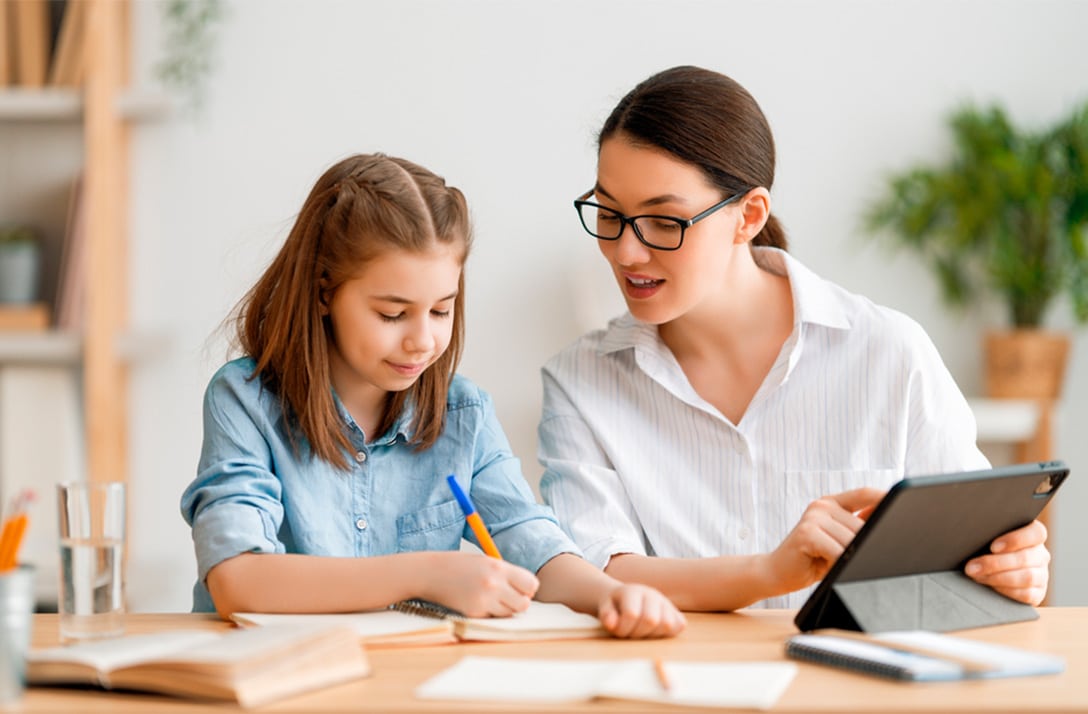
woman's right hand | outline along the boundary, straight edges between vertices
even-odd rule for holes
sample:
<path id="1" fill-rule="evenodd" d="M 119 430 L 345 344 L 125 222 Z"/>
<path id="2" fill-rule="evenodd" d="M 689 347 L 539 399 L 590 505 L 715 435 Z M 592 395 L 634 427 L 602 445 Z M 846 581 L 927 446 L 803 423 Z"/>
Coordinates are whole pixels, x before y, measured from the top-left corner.
<path id="1" fill-rule="evenodd" d="M 527 609 L 539 586 L 538 578 L 528 570 L 504 561 L 484 555 L 462 552 L 437 552 L 426 575 L 421 597 L 459 611 L 468 617 L 509 616 Z"/>
<path id="2" fill-rule="evenodd" d="M 798 523 L 776 550 L 768 555 L 769 579 L 772 590 L 779 593 L 793 592 L 821 580 L 863 524 L 865 519 L 884 495 L 884 490 L 866 487 L 823 497 L 809 504 Z"/>

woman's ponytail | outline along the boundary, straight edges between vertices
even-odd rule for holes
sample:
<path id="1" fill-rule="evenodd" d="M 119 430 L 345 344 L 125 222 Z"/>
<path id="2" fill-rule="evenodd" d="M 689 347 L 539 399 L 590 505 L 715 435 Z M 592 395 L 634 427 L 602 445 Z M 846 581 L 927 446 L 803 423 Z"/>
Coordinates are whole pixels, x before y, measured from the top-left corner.
<path id="1" fill-rule="evenodd" d="M 778 248 L 784 251 L 788 251 L 788 239 L 785 231 L 778 219 L 772 213 L 768 218 L 763 228 L 752 241 L 752 245 L 757 246 L 764 246 Z"/>

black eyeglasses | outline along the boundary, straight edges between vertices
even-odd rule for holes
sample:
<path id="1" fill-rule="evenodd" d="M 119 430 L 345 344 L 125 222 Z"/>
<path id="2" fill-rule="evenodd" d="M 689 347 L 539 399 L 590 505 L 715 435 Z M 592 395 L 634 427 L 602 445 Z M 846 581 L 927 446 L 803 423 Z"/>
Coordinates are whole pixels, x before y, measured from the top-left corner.
<path id="1" fill-rule="evenodd" d="M 573 202 L 584 228 L 589 234 L 601 240 L 618 240 L 627 224 L 631 225 L 638 240 L 643 244 L 656 250 L 673 251 L 681 247 L 686 229 L 744 196 L 749 190 L 744 190 L 732 195 L 689 219 L 684 219 L 672 216 L 650 215 L 625 216 L 617 211 L 586 200 L 596 190 L 592 188 Z"/>

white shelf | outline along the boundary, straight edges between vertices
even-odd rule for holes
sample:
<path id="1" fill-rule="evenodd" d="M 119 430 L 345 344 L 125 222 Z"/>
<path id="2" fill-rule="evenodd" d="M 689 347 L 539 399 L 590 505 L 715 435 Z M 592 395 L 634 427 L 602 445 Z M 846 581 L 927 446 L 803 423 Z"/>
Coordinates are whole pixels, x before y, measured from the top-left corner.
<path id="1" fill-rule="evenodd" d="M 1040 417 L 1040 405 L 1031 400 L 972 398 L 968 401 L 974 413 L 978 429 L 978 441 L 985 443 L 1016 443 L 1029 440 L 1037 433 Z"/>
<path id="2" fill-rule="evenodd" d="M 78 365 L 82 359 L 83 341 L 80 333 L 55 331 L 39 332 L 0 332 L 0 367 L 7 365 Z M 164 354 L 169 341 L 161 335 L 142 333 L 127 333 L 116 338 L 115 347 L 118 359 L 127 363 L 145 362 Z"/>
<path id="3" fill-rule="evenodd" d="M 71 332 L 48 331 L 44 332 L 19 332 L 13 331 L 0 333 L 0 366 L 10 364 L 77 364 L 81 358 L 82 340 L 79 334 Z"/>
<path id="4" fill-rule="evenodd" d="M 80 121 L 83 114 L 83 98 L 81 90 L 65 88 L 7 88 L 0 91 L 0 121 L 18 122 L 57 121 Z M 151 120 L 164 118 L 173 112 L 173 101 L 164 93 L 147 90 L 135 90 L 123 93 L 117 100 L 117 110 L 123 118 L 137 120 Z"/>

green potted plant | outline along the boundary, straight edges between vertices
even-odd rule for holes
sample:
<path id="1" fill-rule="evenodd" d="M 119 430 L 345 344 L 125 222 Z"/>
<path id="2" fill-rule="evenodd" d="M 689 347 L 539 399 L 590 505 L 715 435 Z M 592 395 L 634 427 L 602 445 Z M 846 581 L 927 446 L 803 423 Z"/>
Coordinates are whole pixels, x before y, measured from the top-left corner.
<path id="1" fill-rule="evenodd" d="M 1006 307 L 1010 329 L 989 331 L 985 338 L 987 393 L 995 397 L 1055 399 L 1059 396 L 1070 339 L 1066 334 L 1043 329 L 1048 310 L 1059 297 L 1069 299 L 1076 322 L 1088 323 L 1088 108 L 1087 103 L 1050 128 L 1029 132 L 1015 127 L 1001 107 L 966 106 L 951 114 L 952 154 L 942 165 L 918 165 L 890 177 L 884 193 L 869 209 L 864 217 L 867 231 L 897 247 L 914 251 L 934 270 L 944 299 L 953 306 L 965 306 L 987 293 L 997 296 Z"/>
<path id="2" fill-rule="evenodd" d="M 35 232 L 29 227 L 18 225 L 0 226 L 0 304 L 9 303 L 23 304 L 33 302 L 37 296 L 38 281 L 40 273 L 40 246 Z"/>

